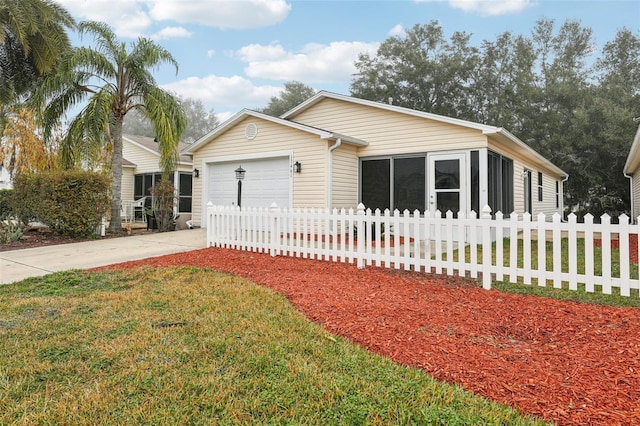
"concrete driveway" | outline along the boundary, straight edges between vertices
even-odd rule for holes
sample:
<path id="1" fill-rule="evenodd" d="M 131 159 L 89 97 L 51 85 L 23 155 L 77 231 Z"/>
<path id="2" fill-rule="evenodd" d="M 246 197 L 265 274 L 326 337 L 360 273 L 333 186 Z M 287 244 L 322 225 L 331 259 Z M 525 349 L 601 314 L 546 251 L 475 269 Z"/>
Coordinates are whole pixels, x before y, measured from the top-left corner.
<path id="1" fill-rule="evenodd" d="M 85 269 L 128 261 L 199 249 L 206 247 L 206 229 L 199 228 L 177 231 L 107 239 L 19 250 L 0 252 L 0 284 L 10 283 L 34 276 L 40 276 L 59 271 L 73 269 Z"/>

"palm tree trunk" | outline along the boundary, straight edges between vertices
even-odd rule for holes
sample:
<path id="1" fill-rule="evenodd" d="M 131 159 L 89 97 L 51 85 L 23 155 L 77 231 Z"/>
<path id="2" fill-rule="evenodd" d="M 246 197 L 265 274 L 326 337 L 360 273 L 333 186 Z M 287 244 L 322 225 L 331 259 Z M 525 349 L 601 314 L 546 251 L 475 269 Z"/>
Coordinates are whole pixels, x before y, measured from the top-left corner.
<path id="1" fill-rule="evenodd" d="M 111 215 L 111 219 L 109 227 L 109 232 L 117 233 L 122 231 L 121 216 L 121 202 L 122 180 L 123 148 L 122 135 L 123 119 L 120 117 L 116 117 L 114 127 L 113 137 L 112 168 L 112 192 Z"/>

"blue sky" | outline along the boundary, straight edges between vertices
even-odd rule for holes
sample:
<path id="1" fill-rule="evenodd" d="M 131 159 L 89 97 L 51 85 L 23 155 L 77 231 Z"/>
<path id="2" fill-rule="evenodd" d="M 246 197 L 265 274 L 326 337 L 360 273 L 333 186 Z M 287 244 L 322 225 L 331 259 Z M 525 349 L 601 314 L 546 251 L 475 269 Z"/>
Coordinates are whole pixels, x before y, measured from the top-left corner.
<path id="1" fill-rule="evenodd" d="M 201 100 L 207 109 L 213 108 L 220 119 L 224 120 L 243 108 L 260 108 L 266 106 L 270 98 L 279 94 L 286 81 L 297 80 L 317 90 L 329 90 L 347 95 L 358 52 L 374 53 L 381 42 L 393 35 L 402 35 L 404 29 L 438 20 L 448 38 L 454 31 L 465 31 L 472 34 L 472 42 L 477 45 L 506 31 L 518 34 L 529 34 L 539 18 L 555 19 L 558 26 L 568 19 L 580 21 L 583 26 L 592 28 L 596 51 L 615 37 L 616 31 L 626 26 L 640 36 L 640 0 L 420 0 L 378 1 L 247 0 L 57 0 L 78 20 L 99 20 L 109 24 L 123 42 L 133 41 L 140 36 L 150 37 L 171 52 L 180 65 L 178 75 L 168 65 L 154 73 L 160 85 L 183 96 Z M 81 41 L 74 37 L 74 43 L 89 45 L 90 39 Z"/>

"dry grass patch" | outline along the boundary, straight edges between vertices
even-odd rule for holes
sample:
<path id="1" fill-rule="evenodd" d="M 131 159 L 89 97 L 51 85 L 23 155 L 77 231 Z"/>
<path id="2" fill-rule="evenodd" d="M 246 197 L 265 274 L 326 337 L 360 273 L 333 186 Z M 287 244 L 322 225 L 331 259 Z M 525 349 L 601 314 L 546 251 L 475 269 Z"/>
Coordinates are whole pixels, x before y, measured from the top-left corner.
<path id="1" fill-rule="evenodd" d="M 144 269 L 95 273 L 76 271 L 49 275 L 0 288 L 0 424 L 228 424 L 274 423 L 279 424 L 542 424 L 535 419 L 520 417 L 510 408 L 491 403 L 455 387 L 437 382 L 418 370 L 400 366 L 331 335 L 296 312 L 284 298 L 274 292 L 235 277 L 195 268 Z"/>

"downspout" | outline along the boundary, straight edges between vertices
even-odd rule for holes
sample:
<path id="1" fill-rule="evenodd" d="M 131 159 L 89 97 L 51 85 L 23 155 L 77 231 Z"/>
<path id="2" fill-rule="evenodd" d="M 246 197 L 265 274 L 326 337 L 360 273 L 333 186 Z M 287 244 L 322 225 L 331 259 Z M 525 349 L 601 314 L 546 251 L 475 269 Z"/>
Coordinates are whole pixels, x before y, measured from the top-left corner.
<path id="1" fill-rule="evenodd" d="M 332 191 L 333 187 L 332 183 L 333 179 L 333 151 L 340 147 L 342 143 L 342 139 L 337 137 L 336 143 L 329 148 L 329 155 L 328 162 L 329 160 L 328 169 L 328 187 L 327 204 L 327 208 L 330 209 L 332 208 Z"/>
<path id="2" fill-rule="evenodd" d="M 562 197 L 560 198 L 561 204 L 561 217 L 564 222 L 564 194 L 565 196 L 564 187 L 564 183 L 568 180 L 569 176 L 570 175 L 566 175 L 561 181 L 562 189 Z"/>
<path id="3" fill-rule="evenodd" d="M 633 175 L 628 175 L 627 173 L 623 173 L 624 176 L 630 180 L 630 205 L 631 203 L 630 214 L 631 215 L 630 222 L 632 224 L 634 224 L 637 218 L 635 217 L 634 216 L 634 201 L 633 180 Z"/>

